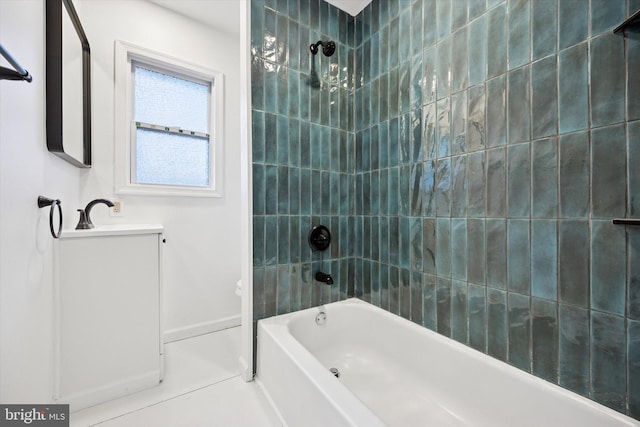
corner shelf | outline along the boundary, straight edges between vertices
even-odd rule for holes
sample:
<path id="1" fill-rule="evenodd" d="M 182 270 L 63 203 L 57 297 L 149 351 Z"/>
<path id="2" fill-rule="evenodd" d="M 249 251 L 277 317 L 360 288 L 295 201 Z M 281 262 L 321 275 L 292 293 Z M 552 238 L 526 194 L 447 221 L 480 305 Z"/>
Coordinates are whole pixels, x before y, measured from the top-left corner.
<path id="1" fill-rule="evenodd" d="M 623 37 L 640 38 L 640 10 L 639 10 L 633 14 L 621 24 L 613 30 L 614 34 L 622 35 Z"/>

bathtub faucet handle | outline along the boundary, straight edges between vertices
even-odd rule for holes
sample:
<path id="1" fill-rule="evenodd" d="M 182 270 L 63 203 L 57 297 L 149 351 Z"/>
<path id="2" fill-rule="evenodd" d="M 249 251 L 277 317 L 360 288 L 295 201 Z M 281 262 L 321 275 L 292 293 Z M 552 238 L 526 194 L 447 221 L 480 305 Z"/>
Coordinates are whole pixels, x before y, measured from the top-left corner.
<path id="1" fill-rule="evenodd" d="M 315 279 L 320 282 L 328 285 L 332 285 L 334 282 L 332 276 L 328 274 L 318 271 L 315 276 Z"/>

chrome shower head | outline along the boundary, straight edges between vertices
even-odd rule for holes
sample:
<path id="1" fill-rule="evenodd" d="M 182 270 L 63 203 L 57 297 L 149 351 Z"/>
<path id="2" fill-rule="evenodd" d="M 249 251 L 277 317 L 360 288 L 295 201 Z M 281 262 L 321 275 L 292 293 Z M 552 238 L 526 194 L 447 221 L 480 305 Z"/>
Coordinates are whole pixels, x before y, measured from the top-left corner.
<path id="1" fill-rule="evenodd" d="M 323 46 L 323 51 L 324 55 L 328 57 L 332 56 L 335 51 L 335 43 L 332 41 L 327 41 L 325 42 L 321 41 L 316 42 L 318 43 L 312 44 L 310 46 L 310 50 L 313 55 L 316 55 L 318 52 L 318 46 L 321 45 Z"/>

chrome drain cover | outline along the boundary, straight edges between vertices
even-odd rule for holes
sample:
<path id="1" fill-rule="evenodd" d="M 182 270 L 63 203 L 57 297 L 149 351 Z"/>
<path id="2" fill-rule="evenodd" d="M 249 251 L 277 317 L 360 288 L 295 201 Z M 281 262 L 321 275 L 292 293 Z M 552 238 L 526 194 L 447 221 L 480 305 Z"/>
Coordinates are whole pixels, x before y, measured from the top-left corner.
<path id="1" fill-rule="evenodd" d="M 340 376 L 340 373 L 338 369 L 336 368 L 331 368 L 329 369 L 332 374 L 337 378 L 341 377 Z"/>

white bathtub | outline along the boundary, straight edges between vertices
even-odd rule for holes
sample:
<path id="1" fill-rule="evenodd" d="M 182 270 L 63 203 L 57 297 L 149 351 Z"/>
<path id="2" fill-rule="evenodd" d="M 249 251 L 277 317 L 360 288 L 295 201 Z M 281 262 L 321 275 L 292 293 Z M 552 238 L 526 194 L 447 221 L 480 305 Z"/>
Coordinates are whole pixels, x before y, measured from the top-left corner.
<path id="1" fill-rule="evenodd" d="M 576 394 L 568 391 L 358 299 L 343 301 L 258 321 L 257 380 L 286 426 L 295 427 L 359 426 L 363 427 L 392 426 L 406 427 L 415 426 L 564 426 L 640 426 L 639 422 Z M 316 318 L 321 311 L 327 314 L 324 325 L 316 325 Z M 338 379 L 330 372 L 329 368 L 338 368 L 340 375 Z"/>

